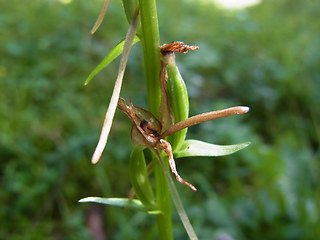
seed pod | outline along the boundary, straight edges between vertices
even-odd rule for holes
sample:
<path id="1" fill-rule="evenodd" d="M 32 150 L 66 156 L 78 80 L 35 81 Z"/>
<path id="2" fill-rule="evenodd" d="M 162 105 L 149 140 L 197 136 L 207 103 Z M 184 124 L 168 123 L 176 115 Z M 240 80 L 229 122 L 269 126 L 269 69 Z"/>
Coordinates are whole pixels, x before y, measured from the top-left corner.
<path id="1" fill-rule="evenodd" d="M 140 146 L 135 146 L 132 151 L 130 157 L 129 170 L 130 168 L 130 176 L 133 187 L 136 194 L 136 195 L 139 199 L 147 208 L 151 210 L 155 210 L 156 208 L 156 203 L 152 188 L 149 180 L 143 151 L 144 147 Z"/>
<path id="2" fill-rule="evenodd" d="M 170 97 L 170 102 L 172 110 L 174 117 L 175 123 L 179 122 L 188 118 L 189 110 L 189 104 L 188 95 L 185 83 L 176 65 L 175 60 L 175 56 L 173 52 L 168 52 L 162 55 L 162 61 L 167 64 L 167 84 Z M 178 149 L 184 141 L 185 137 L 186 137 L 187 129 L 182 129 L 184 130 L 179 131 L 168 137 L 167 141 L 168 140 L 171 144 L 174 153 Z M 167 129 L 163 129 L 164 132 Z"/>

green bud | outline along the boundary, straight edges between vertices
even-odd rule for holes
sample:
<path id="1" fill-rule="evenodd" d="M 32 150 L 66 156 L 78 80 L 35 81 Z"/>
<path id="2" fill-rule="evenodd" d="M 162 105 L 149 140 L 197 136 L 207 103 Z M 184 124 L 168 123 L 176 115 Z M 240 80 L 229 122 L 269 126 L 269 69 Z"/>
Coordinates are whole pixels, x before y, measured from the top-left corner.
<path id="1" fill-rule="evenodd" d="M 133 17 L 138 6 L 138 0 L 122 0 L 123 5 L 128 22 L 130 23 Z"/>
<path id="2" fill-rule="evenodd" d="M 139 6 L 138 1 L 139 0 L 122 0 L 122 2 L 126 16 L 127 19 L 130 24 L 131 22 L 133 17 L 134 17 L 137 10 Z M 140 38 L 141 34 L 141 27 L 138 27 L 137 34 Z"/>
<path id="3" fill-rule="evenodd" d="M 143 151 L 144 147 L 140 146 L 135 146 L 132 151 L 130 157 L 130 161 L 129 165 L 130 171 L 130 176 L 133 187 L 136 195 L 141 202 L 150 210 L 155 210 L 156 208 L 156 203 L 153 191 L 148 177 L 147 168 Z"/>
<path id="4" fill-rule="evenodd" d="M 177 66 L 176 66 L 174 53 L 169 53 L 163 56 L 163 60 L 167 63 L 167 74 L 168 76 L 167 85 L 170 97 L 170 102 L 173 114 L 174 114 L 175 123 L 179 122 L 188 118 L 189 112 L 189 103 L 187 90 L 183 79 L 179 71 Z M 183 143 L 186 136 L 187 130 L 188 129 L 184 129 L 175 133 L 167 138 L 167 139 L 171 144 L 174 153 Z"/>

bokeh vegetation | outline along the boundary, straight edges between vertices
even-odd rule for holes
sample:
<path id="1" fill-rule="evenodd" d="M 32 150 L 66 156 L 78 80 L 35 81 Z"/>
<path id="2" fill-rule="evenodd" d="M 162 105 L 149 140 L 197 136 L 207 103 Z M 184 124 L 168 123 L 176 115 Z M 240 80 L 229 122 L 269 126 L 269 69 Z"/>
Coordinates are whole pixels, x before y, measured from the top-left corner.
<path id="1" fill-rule="evenodd" d="M 158 1 L 161 43 L 179 40 L 201 47 L 197 52 L 176 56 L 190 94 L 191 114 L 237 105 L 251 106 L 251 111 L 246 115 L 212 121 L 189 129 L 188 137 L 218 144 L 228 144 L 252 141 L 251 146 L 233 155 L 216 158 L 187 158 L 177 161 L 179 172 L 198 187 L 197 193 L 177 184 L 190 218 L 200 239 L 215 239 L 228 235 L 236 239 L 320 239 L 320 171 L 319 152 L 320 130 L 320 69 L 320 26 L 317 20 L 320 6 L 316 1 L 282 0 L 266 0 L 256 6 L 240 11 L 227 11 L 216 7 L 208 1 L 174 0 Z M 88 34 L 102 5 L 101 1 L 73 1 L 68 4 L 52 1 L 33 0 L 24 5 L 18 0 L 7 1 L 1 0 L 0 73 L 1 84 L 0 97 L 0 205 L 0 239 L 92 239 L 87 222 L 90 214 L 98 206 L 76 203 L 80 198 L 89 196 L 126 197 L 131 187 L 128 172 L 128 157 L 131 149 L 130 134 L 130 123 L 122 113 L 118 112 L 102 161 L 96 166 L 90 165 L 90 158 L 96 144 L 117 71 L 117 62 L 102 71 L 87 87 L 83 86 L 85 78 L 114 45 L 124 36 L 128 27 L 120 1 L 112 1 L 102 26 L 93 37 Z M 106 235 L 111 239 L 156 239 L 155 219 L 151 216 L 123 209 L 99 206 L 99 211 L 103 216 Z M 146 97 L 140 47 L 138 43 L 133 49 L 125 77 L 122 96 L 131 98 L 135 105 L 146 107 Z M 184 239 L 185 232 L 176 215 L 174 229 L 176 239 Z"/>

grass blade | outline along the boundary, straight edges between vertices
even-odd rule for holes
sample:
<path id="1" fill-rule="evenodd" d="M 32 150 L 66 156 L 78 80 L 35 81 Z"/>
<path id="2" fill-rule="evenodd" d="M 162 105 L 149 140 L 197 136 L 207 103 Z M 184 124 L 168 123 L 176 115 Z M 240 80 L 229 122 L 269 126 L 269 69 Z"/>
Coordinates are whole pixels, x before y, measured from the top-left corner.
<path id="1" fill-rule="evenodd" d="M 92 197 L 88 197 L 80 200 L 78 202 L 82 203 L 85 202 L 90 202 L 108 205 L 120 207 L 124 207 L 135 210 L 143 211 L 147 211 L 148 209 L 144 207 L 144 206 L 140 201 L 135 199 L 121 198 L 110 198 Z"/>
<path id="2" fill-rule="evenodd" d="M 93 78 L 96 75 L 104 68 L 108 66 L 112 61 L 120 55 L 123 51 L 125 39 L 124 39 L 121 41 L 115 46 L 112 49 L 107 55 L 94 70 L 90 73 L 85 82 L 84 85 L 87 85 Z M 140 41 L 140 40 L 136 35 L 133 40 L 132 45 Z"/>

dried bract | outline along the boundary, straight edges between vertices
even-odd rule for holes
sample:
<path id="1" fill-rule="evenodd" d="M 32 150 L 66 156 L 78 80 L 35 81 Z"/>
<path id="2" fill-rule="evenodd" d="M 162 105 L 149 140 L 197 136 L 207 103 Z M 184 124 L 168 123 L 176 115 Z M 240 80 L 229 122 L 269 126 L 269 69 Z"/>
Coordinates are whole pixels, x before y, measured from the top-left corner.
<path id="1" fill-rule="evenodd" d="M 171 52 L 186 53 L 190 50 L 197 50 L 200 48 L 197 46 L 191 46 L 184 43 L 180 41 L 176 41 L 169 44 L 163 44 L 160 48 L 161 54 L 165 55 L 167 53 Z"/>

